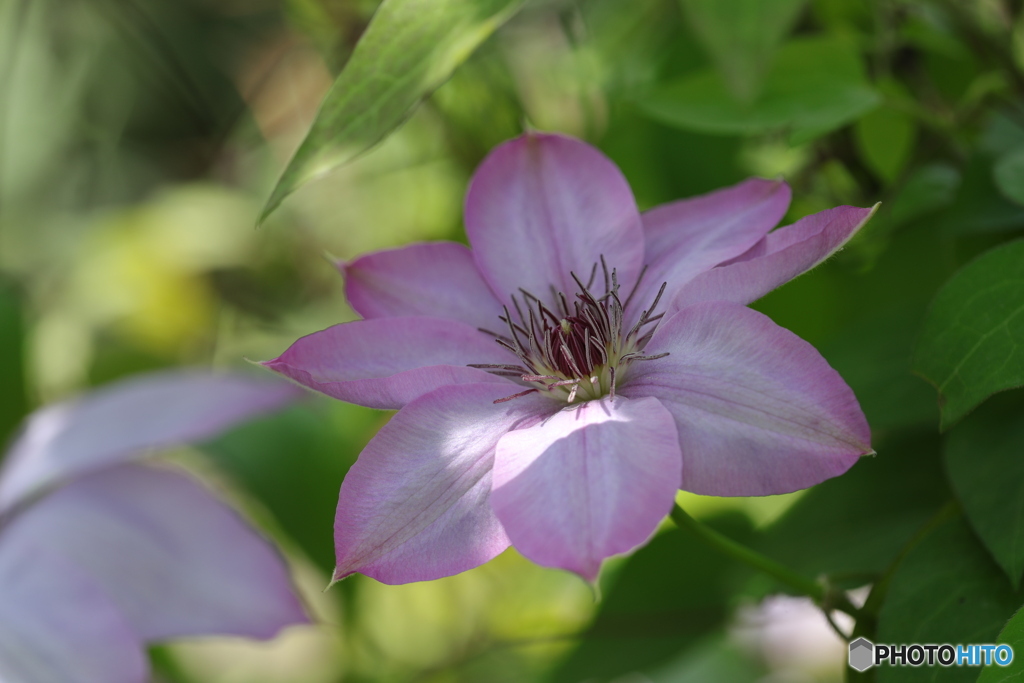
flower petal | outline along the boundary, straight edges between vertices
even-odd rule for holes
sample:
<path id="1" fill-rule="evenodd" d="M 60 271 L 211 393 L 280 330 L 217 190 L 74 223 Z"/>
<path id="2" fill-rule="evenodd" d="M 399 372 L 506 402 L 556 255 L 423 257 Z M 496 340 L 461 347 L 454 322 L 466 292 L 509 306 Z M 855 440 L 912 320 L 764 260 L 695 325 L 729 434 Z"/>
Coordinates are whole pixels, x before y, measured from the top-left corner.
<path id="1" fill-rule="evenodd" d="M 143 655 L 141 643 L 123 616 L 109 600 L 98 584 L 62 557 L 46 551 L 31 542 L 8 543 L 5 539 L 0 556 L 0 583 L 3 587 L 3 598 L 0 602 L 0 681 L 8 683 L 141 683 L 148 678 L 148 662 Z"/>
<path id="2" fill-rule="evenodd" d="M 469 187 L 465 210 L 466 229 L 479 270 L 503 303 L 511 305 L 510 296 L 523 288 L 553 306 L 550 286 L 571 296 L 578 288 L 570 275 L 573 271 L 585 282 L 602 255 L 617 270 L 620 283 L 629 292 L 643 262 L 643 234 L 639 215 L 631 190 L 618 168 L 598 150 L 579 140 L 560 135 L 528 133 L 496 147 L 478 168 Z"/>
<path id="3" fill-rule="evenodd" d="M 756 300 L 776 288 L 819 264 L 840 249 L 870 218 L 877 207 L 868 209 L 848 206 L 841 206 L 808 216 L 791 225 L 770 233 L 751 249 L 734 260 L 699 275 L 689 282 L 670 302 L 669 313 L 702 301 L 722 300 L 745 304 Z"/>
<path id="4" fill-rule="evenodd" d="M 496 343 L 494 339 L 463 323 L 427 317 L 401 317 L 373 319 L 340 324 L 299 339 L 281 357 L 261 364 L 310 388 L 341 400 L 373 408 L 397 409 L 418 397 L 442 386 L 470 383 L 495 382 L 512 385 L 509 381 L 467 365 L 473 363 L 518 364 L 519 360 Z"/>
<path id="5" fill-rule="evenodd" d="M 471 569 L 493 558 L 508 546 L 508 540 L 489 503 L 495 443 L 505 432 L 519 425 L 537 422 L 558 406 L 546 397 L 530 396 L 495 405 L 494 400 L 510 395 L 508 388 L 494 383 L 443 387 L 408 404 L 371 440 L 347 475 L 341 489 L 335 525 L 337 561 L 336 580 L 358 571 L 388 584 L 437 579 Z"/>
<path id="6" fill-rule="evenodd" d="M 602 561 L 613 554 L 627 552 L 646 541 L 672 507 L 681 471 L 679 442 L 672 416 L 655 398 L 626 399 L 619 397 L 588 402 L 559 412 L 538 426 L 508 432 L 497 444 L 491 503 L 514 546 L 525 556 L 538 564 L 568 569 L 594 582 Z"/>
<path id="7" fill-rule="evenodd" d="M 862 455 L 871 452 L 869 427 L 852 391 L 812 346 L 762 314 L 732 302 L 708 302 L 688 307 L 661 325 L 644 354 L 670 353 L 668 357 L 632 365 L 620 391 L 626 396 L 656 396 L 676 419 L 683 455 L 682 488 L 702 495 L 743 496 L 779 494 L 803 489 L 846 471 Z"/>
<path id="8" fill-rule="evenodd" d="M 301 391 L 285 382 L 252 379 L 244 376 L 172 371 L 137 377 L 106 386 L 75 401 L 52 405 L 34 413 L 28 420 L 24 430 L 8 454 L 0 479 L 0 512 L 6 511 L 33 493 L 73 475 L 139 457 L 145 451 L 210 437 L 239 422 L 279 408 L 301 396 Z"/>
<path id="9" fill-rule="evenodd" d="M 696 276 L 727 260 L 742 254 L 765 236 L 786 215 L 792 192 L 784 181 L 752 178 L 736 185 L 699 196 L 659 206 L 643 214 L 647 271 L 634 298 L 633 319 L 652 301 L 662 283 L 667 283 L 665 302 L 670 302 L 675 293 Z"/>
<path id="10" fill-rule="evenodd" d="M 480 274 L 469 249 L 463 245 L 449 242 L 419 244 L 369 254 L 341 266 L 345 276 L 345 288 L 349 303 L 364 319 L 406 316 L 426 316 L 457 320 L 476 328 L 499 329 L 502 306 Z"/>
<path id="11" fill-rule="evenodd" d="M 287 569 L 275 550 L 241 519 L 190 478 L 175 472 L 139 465 L 121 465 L 88 475 L 55 491 L 17 515 L 4 531 L 0 545 L 6 554 L 8 546 L 32 541 L 62 556 L 92 578 L 126 617 L 137 635 L 146 642 L 187 635 L 230 634 L 267 639 L 285 626 L 308 621 L 292 590 Z"/>

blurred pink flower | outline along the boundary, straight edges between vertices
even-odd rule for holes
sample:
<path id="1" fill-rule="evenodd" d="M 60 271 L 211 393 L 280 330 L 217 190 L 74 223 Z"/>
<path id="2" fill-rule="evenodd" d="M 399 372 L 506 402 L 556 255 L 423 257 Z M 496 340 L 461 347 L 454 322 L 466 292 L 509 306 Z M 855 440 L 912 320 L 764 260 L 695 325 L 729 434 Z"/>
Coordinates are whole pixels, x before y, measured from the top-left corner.
<path id="1" fill-rule="evenodd" d="M 129 463 L 155 449 L 213 436 L 240 421 L 279 408 L 295 398 L 294 387 L 233 376 L 217 376 L 188 372 L 170 372 L 117 383 L 69 403 L 51 406 L 34 413 L 6 457 L 0 475 L 0 680 L 23 683 L 140 683 L 148 679 L 145 644 L 186 635 L 229 634 L 268 639 L 286 625 L 307 622 L 281 558 L 261 536 L 190 477 L 172 470 Z"/>
<path id="2" fill-rule="evenodd" d="M 753 179 L 710 194 L 658 207 L 641 215 L 621 172 L 594 147 L 565 136 L 531 133 L 503 144 L 488 155 L 471 182 L 464 211 L 471 249 L 456 243 L 421 244 L 367 255 L 343 266 L 349 303 L 365 318 L 301 338 L 267 367 L 337 399 L 399 412 L 368 445 L 342 484 L 335 528 L 338 579 L 358 571 L 388 584 L 435 579 L 485 563 L 512 544 L 530 560 L 595 579 L 603 559 L 644 544 L 671 508 L 677 489 L 723 496 L 778 494 L 802 489 L 846 471 L 860 455 L 871 452 L 869 428 L 851 390 L 813 347 L 745 305 L 834 254 L 867 220 L 873 210 L 849 207 L 832 208 L 769 234 L 787 210 L 791 191 L 784 182 Z"/>

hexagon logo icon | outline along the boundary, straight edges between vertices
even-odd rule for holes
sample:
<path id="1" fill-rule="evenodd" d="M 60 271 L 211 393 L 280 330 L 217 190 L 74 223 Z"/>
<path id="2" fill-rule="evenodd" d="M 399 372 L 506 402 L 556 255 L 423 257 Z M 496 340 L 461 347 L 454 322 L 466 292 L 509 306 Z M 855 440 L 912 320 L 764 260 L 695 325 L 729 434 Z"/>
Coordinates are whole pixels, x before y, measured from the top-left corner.
<path id="1" fill-rule="evenodd" d="M 874 644 L 861 636 L 849 644 L 849 666 L 859 672 L 862 672 L 873 666 L 873 656 Z"/>

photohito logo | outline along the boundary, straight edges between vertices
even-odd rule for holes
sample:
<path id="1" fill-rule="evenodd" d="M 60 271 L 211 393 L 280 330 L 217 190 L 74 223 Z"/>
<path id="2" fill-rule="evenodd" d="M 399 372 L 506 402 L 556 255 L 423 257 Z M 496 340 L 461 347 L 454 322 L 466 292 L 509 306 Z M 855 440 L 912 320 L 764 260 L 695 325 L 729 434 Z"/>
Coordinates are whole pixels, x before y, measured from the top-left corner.
<path id="1" fill-rule="evenodd" d="M 928 644 L 892 645 L 875 644 L 861 636 L 849 644 L 849 666 L 857 671 L 862 672 L 873 666 L 885 664 L 892 666 L 975 666 L 979 667 L 989 665 L 1007 666 L 1013 661 L 1014 653 L 1011 646 L 1004 644 L 974 644 L 970 645 Z"/>

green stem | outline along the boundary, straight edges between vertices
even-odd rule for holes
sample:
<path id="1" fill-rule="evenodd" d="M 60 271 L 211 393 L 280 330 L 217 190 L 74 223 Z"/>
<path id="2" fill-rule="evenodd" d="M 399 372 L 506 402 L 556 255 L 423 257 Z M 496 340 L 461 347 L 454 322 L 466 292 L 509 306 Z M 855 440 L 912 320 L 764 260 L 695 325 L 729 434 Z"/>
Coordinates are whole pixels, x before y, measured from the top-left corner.
<path id="1" fill-rule="evenodd" d="M 810 598 L 824 610 L 839 610 L 856 618 L 860 617 L 860 610 L 850 603 L 842 591 L 832 589 L 824 584 L 801 575 L 779 563 L 751 549 L 736 542 L 694 519 L 676 503 L 670 515 L 673 521 L 681 528 L 687 529 L 718 550 L 749 566 L 766 574 L 796 592 Z"/>

